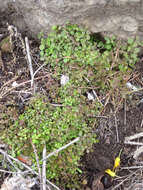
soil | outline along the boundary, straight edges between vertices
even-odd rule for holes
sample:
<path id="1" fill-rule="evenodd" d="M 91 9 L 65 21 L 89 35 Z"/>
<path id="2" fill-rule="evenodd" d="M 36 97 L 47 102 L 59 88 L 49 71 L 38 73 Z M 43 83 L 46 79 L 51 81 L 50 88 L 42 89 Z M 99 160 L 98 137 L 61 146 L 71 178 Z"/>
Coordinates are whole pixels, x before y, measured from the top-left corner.
<path id="1" fill-rule="evenodd" d="M 83 189 L 102 190 L 107 189 L 111 190 L 115 189 L 132 190 L 142 189 L 143 185 L 142 182 L 143 178 L 142 176 L 143 160 L 141 155 L 136 159 L 134 159 L 134 153 L 138 147 L 135 145 L 130 145 L 125 143 L 125 138 L 138 133 L 142 132 L 143 122 L 143 105 L 142 101 L 143 95 L 142 90 L 124 99 L 120 107 L 116 111 L 111 103 L 106 106 L 101 116 L 98 117 L 98 125 L 95 126 L 95 132 L 100 142 L 93 145 L 93 152 L 86 152 L 81 158 L 82 169 L 83 171 L 81 182 L 83 185 Z M 26 51 L 23 45 L 25 34 L 17 33 L 16 28 L 12 28 L 8 31 L 8 26 L 4 20 L 4 16 L 0 18 L 0 44 L 7 36 L 11 36 L 10 40 L 12 40 L 12 47 L 7 46 L 0 49 L 0 132 L 2 135 L 3 127 L 7 127 L 10 117 L 14 119 L 9 122 L 12 122 L 16 119 L 18 115 L 24 111 L 25 106 L 27 106 L 29 100 L 32 96 L 30 81 L 31 80 L 26 57 Z M 52 78 L 51 74 L 44 68 L 42 68 L 35 77 L 35 90 L 37 93 L 41 93 L 48 96 L 49 87 L 56 83 Z M 29 37 L 29 41 L 32 58 L 32 62 L 34 62 L 34 72 L 43 64 L 39 58 L 39 42 Z M 135 72 L 135 76 L 132 81 L 135 85 L 142 87 L 143 86 L 142 79 L 143 74 L 142 55 L 140 55 L 140 60 L 137 64 Z M 121 149 L 121 164 L 120 168 L 117 172 L 117 177 L 113 178 L 106 174 L 104 170 L 113 168 L 115 158 L 118 156 Z M 0 173 L 0 185 L 3 183 L 4 179 L 8 174 Z M 135 142 L 142 142 L 142 138 L 138 138 Z M 7 119 L 3 120 L 3 114 L 6 114 Z M 1 162 L 0 169 L 4 168 Z"/>

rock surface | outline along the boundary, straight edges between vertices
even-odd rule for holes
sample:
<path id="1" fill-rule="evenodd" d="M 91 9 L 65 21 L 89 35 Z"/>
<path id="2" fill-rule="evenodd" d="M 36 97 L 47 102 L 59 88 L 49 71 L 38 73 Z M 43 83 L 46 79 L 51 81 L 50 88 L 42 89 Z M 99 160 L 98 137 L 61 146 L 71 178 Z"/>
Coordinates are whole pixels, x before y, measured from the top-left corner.
<path id="1" fill-rule="evenodd" d="M 62 25 L 68 22 L 87 26 L 90 31 L 95 32 L 103 32 L 108 34 L 112 34 L 112 33 L 124 38 L 129 37 L 138 36 L 143 37 L 143 0 L 0 0 L 0 14 L 4 12 L 9 14 L 8 22 L 17 26 L 20 31 L 26 31 L 34 36 L 42 30 L 45 32 L 49 32 L 52 25 L 56 25 L 58 24 Z"/>

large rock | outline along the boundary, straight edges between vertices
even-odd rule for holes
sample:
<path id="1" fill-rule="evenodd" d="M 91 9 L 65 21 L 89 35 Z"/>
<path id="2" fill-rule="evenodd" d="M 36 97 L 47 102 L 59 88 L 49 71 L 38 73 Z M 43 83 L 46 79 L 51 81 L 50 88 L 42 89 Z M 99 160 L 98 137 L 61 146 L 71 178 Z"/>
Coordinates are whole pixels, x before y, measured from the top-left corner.
<path id="1" fill-rule="evenodd" d="M 12 23 L 18 27 L 22 31 L 26 31 L 30 34 L 34 35 L 34 36 L 42 30 L 45 32 L 49 31 L 52 25 L 56 25 L 58 24 L 62 25 L 68 22 L 87 26 L 90 31 L 95 32 L 105 32 L 110 34 L 112 33 L 117 35 L 121 37 L 143 36 L 143 0 L 0 0 L 1 12 L 9 13 L 9 23 Z"/>

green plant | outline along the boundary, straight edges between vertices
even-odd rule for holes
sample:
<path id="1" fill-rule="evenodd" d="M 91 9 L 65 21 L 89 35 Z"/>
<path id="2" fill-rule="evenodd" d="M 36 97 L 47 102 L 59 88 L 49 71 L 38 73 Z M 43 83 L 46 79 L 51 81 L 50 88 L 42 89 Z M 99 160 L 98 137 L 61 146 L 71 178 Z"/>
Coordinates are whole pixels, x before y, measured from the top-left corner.
<path id="1" fill-rule="evenodd" d="M 138 57 L 139 48 L 139 44 L 136 40 L 130 39 L 126 42 L 119 41 L 114 37 L 104 37 L 102 41 L 96 39 L 85 29 L 76 25 L 67 24 L 65 27 L 57 26 L 53 26 L 53 32 L 50 33 L 47 38 L 40 37 L 41 41 L 40 50 L 41 60 L 45 61 L 51 70 L 52 71 L 56 71 L 55 77 L 57 77 L 64 73 L 69 74 L 75 85 L 76 81 L 76 85 L 80 83 L 81 87 L 87 85 L 83 79 L 83 78 L 88 76 L 91 84 L 99 89 L 104 91 L 108 90 L 112 88 L 111 84 L 114 82 L 114 79 L 120 81 L 118 84 L 119 89 L 123 84 L 124 75 L 130 74 L 131 70 L 134 66 L 137 61 Z M 80 79 L 78 81 L 75 79 L 77 71 L 80 75 Z"/>
<path id="2" fill-rule="evenodd" d="M 78 184 L 78 177 L 79 170 L 78 166 L 80 157 L 87 148 L 91 148 L 96 139 L 93 130 L 95 123 L 95 118 L 90 116 L 98 115 L 103 107 L 105 99 L 103 98 L 103 106 L 102 103 L 102 97 L 106 97 L 108 93 L 111 100 L 118 104 L 118 103 L 122 97 L 122 91 L 128 78 L 129 78 L 136 62 L 137 62 L 139 49 L 139 43 L 135 40 L 130 39 L 126 42 L 122 42 L 114 37 L 110 38 L 106 37 L 101 40 L 97 39 L 85 29 L 76 25 L 67 24 L 65 27 L 59 26 L 54 26 L 52 31 L 45 39 L 41 33 L 39 36 L 41 41 L 40 50 L 41 59 L 46 63 L 48 68 L 53 74 L 54 81 L 49 90 L 49 98 L 39 97 L 35 98 L 26 109 L 24 113 L 19 116 L 18 120 L 6 130 L 1 139 L 10 145 L 17 154 L 29 154 L 35 163 L 34 154 L 30 142 L 32 141 L 36 146 L 40 159 L 42 152 L 43 146 L 46 140 L 47 152 L 49 153 L 68 143 L 76 137 L 80 137 L 80 141 L 61 152 L 57 155 L 50 158 L 47 163 L 47 178 L 54 180 L 58 183 L 62 183 L 62 187 L 72 187 L 76 188 Z M 64 74 L 69 75 L 69 82 L 64 86 L 59 85 L 60 76 Z M 89 101 L 87 97 L 88 92 L 93 92 L 93 88 L 99 97 L 98 99 L 96 96 L 94 101 Z M 61 107 L 55 107 L 52 103 L 59 105 Z"/>
<path id="3" fill-rule="evenodd" d="M 90 129 L 85 120 L 85 117 L 79 109 L 75 104 L 75 99 L 73 102 L 71 97 L 70 100 L 65 98 L 65 102 L 63 102 L 64 107 L 54 107 L 47 102 L 46 98 L 38 97 L 33 100 L 29 106 L 25 111 L 25 113 L 20 115 L 18 120 L 10 128 L 5 131 L 5 135 L 3 136 L 3 140 L 7 142 L 18 155 L 22 154 L 30 156 L 36 165 L 35 157 L 31 145 L 31 141 L 36 146 L 40 159 L 42 159 L 41 155 L 42 153 L 44 143 L 46 143 L 47 150 L 47 154 L 52 152 L 65 145 L 74 139 L 80 136 L 80 140 L 66 149 L 62 151 L 57 155 L 50 157 L 47 162 L 47 178 L 56 180 L 57 183 L 60 183 L 61 178 L 63 186 L 74 186 L 78 185 L 77 180 L 78 174 L 80 170 L 78 167 L 80 157 L 85 149 L 90 149 L 93 143 L 96 142 L 96 136 L 93 132 L 92 134 Z M 71 105 L 71 100 L 73 103 Z M 4 138 L 7 137 L 7 139 Z"/>
<path id="4" fill-rule="evenodd" d="M 40 49 L 41 60 L 43 60 L 52 67 L 54 68 L 58 66 L 62 68 L 62 73 L 64 68 L 65 64 L 73 63 L 82 65 L 83 64 L 90 65 L 94 64 L 94 61 L 97 56 L 94 51 L 94 46 L 91 40 L 90 41 L 90 36 L 88 31 L 82 28 L 80 28 L 76 25 L 68 25 L 64 28 L 60 26 L 54 27 L 54 31 L 53 32 L 49 34 L 47 38 L 41 38 L 41 42 Z M 92 56 L 89 55 L 92 54 Z"/>

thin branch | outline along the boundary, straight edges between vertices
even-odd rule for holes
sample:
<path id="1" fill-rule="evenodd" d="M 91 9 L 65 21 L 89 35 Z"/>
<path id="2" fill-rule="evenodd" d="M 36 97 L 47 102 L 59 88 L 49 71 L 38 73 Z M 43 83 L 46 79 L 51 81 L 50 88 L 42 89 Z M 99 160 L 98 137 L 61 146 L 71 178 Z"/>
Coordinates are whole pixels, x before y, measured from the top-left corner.
<path id="1" fill-rule="evenodd" d="M 17 174 L 22 172 L 13 172 L 6 170 L 4 170 L 0 169 L 0 172 L 12 174 Z"/>
<path id="2" fill-rule="evenodd" d="M 143 153 L 143 146 L 139 147 L 134 153 L 134 154 L 133 158 L 136 159 Z"/>
<path id="3" fill-rule="evenodd" d="M 119 187 L 126 181 L 130 179 L 133 175 L 137 173 L 137 171 L 133 172 L 127 177 L 118 184 L 113 188 L 111 189 L 113 190 L 117 189 Z"/>
<path id="4" fill-rule="evenodd" d="M 143 125 L 143 120 L 142 118 L 141 125 L 141 129 Z"/>
<path id="5" fill-rule="evenodd" d="M 130 91 L 126 94 L 130 94 L 138 92 L 143 90 L 143 88 L 139 88 L 139 89 L 131 91 Z"/>
<path id="6" fill-rule="evenodd" d="M 118 127 L 116 115 L 114 115 L 115 121 L 116 133 L 116 138 L 118 144 L 119 142 L 119 138 Z"/>
<path id="7" fill-rule="evenodd" d="M 29 80 L 24 82 L 23 82 L 19 84 L 18 85 L 11 88 L 6 91 L 2 94 L 0 94 L 0 99 L 1 99 L 10 92 L 15 89 L 22 86 L 31 82 L 31 80 Z M 49 74 L 48 74 L 44 76 L 40 76 L 34 79 L 34 80 L 38 80 L 44 78 L 49 77 Z"/>
<path id="8" fill-rule="evenodd" d="M 31 78 L 31 89 L 33 87 L 34 83 L 33 84 L 34 80 L 33 81 L 32 79 L 35 79 L 33 77 L 34 71 L 33 73 L 32 61 L 30 53 L 30 49 L 29 44 L 28 37 L 25 37 L 25 41 L 27 56 L 28 61 L 29 65 L 28 63 L 29 67 Z"/>
<path id="9" fill-rule="evenodd" d="M 47 183 L 54 187 L 55 189 L 60 190 L 61 190 L 61 189 L 51 182 L 47 179 L 46 178 Z M 48 185 L 48 187 L 49 187 L 49 186 Z"/>
<path id="10" fill-rule="evenodd" d="M 80 138 L 78 137 L 69 143 L 54 151 L 49 154 L 48 155 L 45 159 L 41 159 L 43 160 L 41 161 L 46 160 L 50 157 L 57 154 L 61 151 L 65 149 L 71 145 L 77 142 L 77 140 L 78 142 Z"/>
<path id="11" fill-rule="evenodd" d="M 31 84 L 34 84 L 34 78 L 36 74 L 37 74 L 39 70 L 43 68 L 46 64 L 45 63 L 39 67 L 32 76 L 31 79 Z M 35 91 L 35 86 L 34 88 L 34 93 Z"/>
<path id="12" fill-rule="evenodd" d="M 99 103 L 103 106 L 103 105 L 98 96 L 94 89 L 94 87 L 92 90 L 93 94 Z M 92 82 L 86 77 L 84 77 L 87 82 L 90 83 Z"/>
<path id="13" fill-rule="evenodd" d="M 97 118 L 101 119 L 99 118 L 109 119 L 109 117 L 108 116 L 104 116 L 100 115 L 102 116 L 98 115 L 100 116 L 92 115 L 87 115 L 87 117 L 93 118 Z"/>
<path id="14" fill-rule="evenodd" d="M 21 94 L 28 94 L 32 95 L 32 93 L 28 91 L 24 90 L 26 91 L 22 90 L 19 91 L 16 90 L 14 91 L 13 92 Z"/>
<path id="15" fill-rule="evenodd" d="M 5 64 L 3 62 L 2 57 L 2 53 L 0 49 L 0 60 L 1 70 L 4 71 L 5 69 Z"/>
<path id="16" fill-rule="evenodd" d="M 139 133 L 128 137 L 125 137 L 125 141 L 128 141 L 133 140 L 138 138 L 143 137 L 143 132 Z"/>
<path id="17" fill-rule="evenodd" d="M 143 165 L 139 165 L 141 166 L 136 166 L 126 167 L 122 167 L 119 169 L 123 170 L 127 170 L 138 169 L 142 169 L 143 167 Z"/>
<path id="18" fill-rule="evenodd" d="M 65 105 L 60 104 L 50 103 L 50 105 L 57 107 L 64 107 Z"/>
<path id="19" fill-rule="evenodd" d="M 43 158 L 42 171 L 42 188 L 43 186 L 42 190 L 46 190 L 46 158 L 45 160 L 46 156 L 46 145 L 45 143 L 43 150 Z M 50 188 L 48 185 L 48 189 L 50 190 Z"/>
<path id="20" fill-rule="evenodd" d="M 127 118 L 126 113 L 126 98 L 124 101 L 124 126 L 126 126 L 126 125 L 127 121 L 126 123 Z"/>
<path id="21" fill-rule="evenodd" d="M 33 81 L 35 76 L 46 64 L 45 63 L 43 64 L 34 72 L 33 77 Z"/>
<path id="22" fill-rule="evenodd" d="M 41 190 L 42 190 L 42 185 L 41 187 L 42 181 L 41 168 L 40 167 L 39 160 L 36 147 L 35 146 L 32 142 L 31 140 L 31 144 L 33 148 L 36 160 L 38 170 L 40 182 Z"/>
<path id="23" fill-rule="evenodd" d="M 96 90 L 92 90 L 94 95 L 97 99 L 99 103 L 103 106 L 103 105 L 98 96 L 96 92 L 94 91 Z"/>
<path id="24" fill-rule="evenodd" d="M 1 92 L 3 88 L 8 85 L 14 81 L 16 81 L 18 78 L 18 76 L 15 76 L 14 78 L 3 84 L 3 85 L 0 89 Z"/>
<path id="25" fill-rule="evenodd" d="M 143 146 L 143 143 L 131 141 L 125 141 L 124 144 L 135 145 L 139 146 Z"/>
<path id="26" fill-rule="evenodd" d="M 116 62 L 119 55 L 119 50 L 120 48 L 117 48 L 116 53 L 113 60 L 111 67 L 111 69 L 112 69 Z M 119 41 L 118 46 L 119 47 L 120 43 Z"/>
<path id="27" fill-rule="evenodd" d="M 7 157 L 7 159 L 12 166 L 18 171 L 16 172 L 20 172 L 20 171 L 13 163 L 9 157 Z"/>

